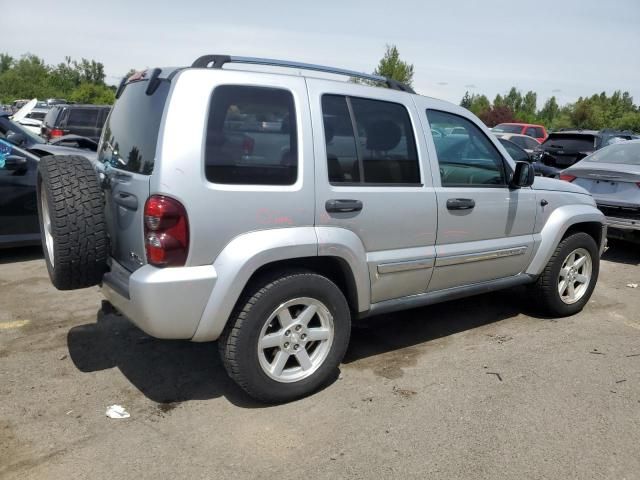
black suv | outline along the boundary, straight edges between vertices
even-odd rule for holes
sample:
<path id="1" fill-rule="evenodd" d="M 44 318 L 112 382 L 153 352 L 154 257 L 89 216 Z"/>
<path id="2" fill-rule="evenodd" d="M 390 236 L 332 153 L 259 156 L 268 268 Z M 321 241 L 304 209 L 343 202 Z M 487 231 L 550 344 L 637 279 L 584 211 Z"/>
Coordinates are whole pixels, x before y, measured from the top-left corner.
<path id="1" fill-rule="evenodd" d="M 45 139 L 50 140 L 67 135 L 73 134 L 90 138 L 97 143 L 100 137 L 102 129 L 111 107 L 102 105 L 56 105 L 50 109 L 45 118 L 41 130 L 41 134 Z"/>
<path id="2" fill-rule="evenodd" d="M 588 155 L 601 148 L 616 142 L 640 138 L 640 136 L 630 131 L 622 131 L 609 129 L 599 130 L 563 129 L 550 133 L 546 140 L 532 154 L 533 160 L 555 168 L 564 169 L 578 162 Z"/>

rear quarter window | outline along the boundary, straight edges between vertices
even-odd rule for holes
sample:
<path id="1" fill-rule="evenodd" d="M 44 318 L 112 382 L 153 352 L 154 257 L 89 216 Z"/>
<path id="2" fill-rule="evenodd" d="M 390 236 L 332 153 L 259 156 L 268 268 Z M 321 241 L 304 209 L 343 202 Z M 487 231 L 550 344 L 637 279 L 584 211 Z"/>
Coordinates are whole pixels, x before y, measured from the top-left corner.
<path id="1" fill-rule="evenodd" d="M 96 127 L 100 114 L 100 110 L 94 108 L 88 109 L 74 108 L 69 110 L 67 118 L 66 125 L 70 127 Z"/>
<path id="2" fill-rule="evenodd" d="M 298 160 L 295 107 L 292 92 L 283 89 L 236 85 L 223 85 L 214 89 L 210 102 L 205 151 L 205 175 L 209 182 L 222 184 L 269 185 L 292 185 L 297 180 Z"/>

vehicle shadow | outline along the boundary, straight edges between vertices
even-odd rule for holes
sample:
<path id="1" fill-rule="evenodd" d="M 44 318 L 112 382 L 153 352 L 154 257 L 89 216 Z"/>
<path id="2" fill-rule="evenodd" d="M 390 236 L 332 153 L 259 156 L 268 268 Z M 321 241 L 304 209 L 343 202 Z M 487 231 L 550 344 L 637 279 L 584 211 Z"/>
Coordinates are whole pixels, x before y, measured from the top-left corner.
<path id="1" fill-rule="evenodd" d="M 631 265 L 640 265 L 640 249 L 638 245 L 633 243 L 619 240 L 613 240 L 609 239 L 609 247 L 602 257 L 603 260 Z"/>
<path id="2" fill-rule="evenodd" d="M 218 354 L 216 342 L 198 343 L 186 341 L 156 339 L 147 335 L 122 316 L 111 313 L 106 314 L 102 309 L 98 311 L 96 323 L 82 325 L 71 328 L 66 336 L 70 357 L 77 368 L 83 372 L 94 372 L 117 367 L 128 380 L 150 400 L 163 404 L 175 403 L 191 400 L 205 400 L 224 396 L 236 405 L 247 408 L 257 408 L 265 406 L 253 401 L 227 376 Z"/>
<path id="3" fill-rule="evenodd" d="M 150 400 L 164 404 L 224 397 L 237 406 L 245 408 L 260 408 L 268 406 L 250 399 L 227 375 L 218 354 L 217 344 L 182 341 L 158 340 L 147 335 L 121 316 L 101 310 L 97 313 L 97 322 L 74 327 L 66 334 L 70 358 L 81 372 L 93 372 L 117 367 L 130 382 Z M 423 343 L 525 313 L 535 316 L 531 311 L 523 311 L 523 304 L 527 304 L 526 289 L 514 289 L 397 313 L 384 315 L 354 322 L 349 349 L 344 360 L 344 364 Z M 336 371 L 325 387 L 337 380 L 340 371 Z"/>
<path id="4" fill-rule="evenodd" d="M 535 318 L 549 319 L 536 311 L 525 287 L 521 287 L 465 298 L 411 310 L 364 319 L 354 325 L 348 350 L 343 363 L 347 364 L 370 357 L 426 343 L 464 331 L 470 330 L 516 316 L 522 313 Z"/>
<path id="5" fill-rule="evenodd" d="M 18 263 L 19 262 L 34 260 L 43 259 L 43 252 L 41 246 L 31 246 L 27 247 L 21 247 L 0 249 L 0 264 Z"/>

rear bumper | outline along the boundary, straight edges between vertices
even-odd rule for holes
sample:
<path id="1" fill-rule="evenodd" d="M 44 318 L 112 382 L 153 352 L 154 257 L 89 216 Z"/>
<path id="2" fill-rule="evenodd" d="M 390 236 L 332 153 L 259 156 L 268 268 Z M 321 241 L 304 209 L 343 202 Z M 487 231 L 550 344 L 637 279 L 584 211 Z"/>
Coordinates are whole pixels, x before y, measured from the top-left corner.
<path id="1" fill-rule="evenodd" d="M 111 271 L 103 276 L 102 294 L 134 324 L 151 336 L 164 339 L 191 339 L 194 335 L 217 279 L 216 270 L 212 265 L 195 267 L 161 268 L 146 265 L 131 273 L 115 261 L 112 261 Z"/>

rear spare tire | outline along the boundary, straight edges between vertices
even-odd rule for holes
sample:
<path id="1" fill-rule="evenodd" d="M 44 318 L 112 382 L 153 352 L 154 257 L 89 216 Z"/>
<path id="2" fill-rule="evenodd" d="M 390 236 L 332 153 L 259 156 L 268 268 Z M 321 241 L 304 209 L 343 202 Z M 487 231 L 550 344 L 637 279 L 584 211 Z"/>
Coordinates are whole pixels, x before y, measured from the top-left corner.
<path id="1" fill-rule="evenodd" d="M 105 271 L 108 252 L 108 242 L 102 194 L 97 173 L 89 160 L 81 156 L 48 156 L 40 159 L 39 163 L 37 184 L 38 212 L 43 250 L 48 272 L 53 285 L 60 290 L 69 290 L 83 288 L 99 284 Z"/>

